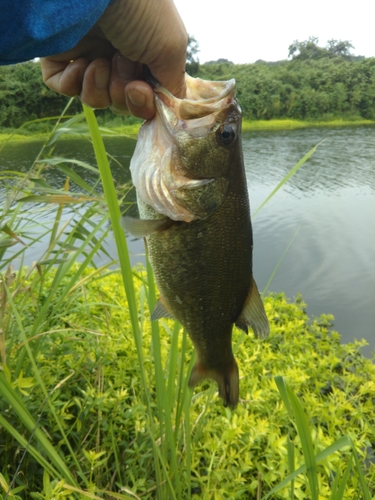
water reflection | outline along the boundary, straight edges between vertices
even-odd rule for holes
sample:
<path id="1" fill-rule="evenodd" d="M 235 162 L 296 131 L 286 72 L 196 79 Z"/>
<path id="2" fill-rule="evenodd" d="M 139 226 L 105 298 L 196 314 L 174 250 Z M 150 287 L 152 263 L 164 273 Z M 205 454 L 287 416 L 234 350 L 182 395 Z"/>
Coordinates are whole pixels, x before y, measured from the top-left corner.
<path id="1" fill-rule="evenodd" d="M 375 189 L 374 167 L 375 139 L 375 127 L 359 127 L 347 129 L 313 129 L 278 132 L 266 132 L 245 134 L 243 144 L 249 183 L 265 185 L 273 185 L 276 179 L 280 179 L 313 147 L 320 144 L 317 150 L 304 168 L 298 171 L 285 188 L 287 192 L 298 195 L 298 191 L 303 191 L 303 196 L 312 195 L 317 191 L 336 192 L 347 186 L 369 187 Z"/>
<path id="2" fill-rule="evenodd" d="M 250 133 L 243 136 L 244 154 L 252 211 L 256 209 L 291 168 L 316 144 L 321 143 L 314 155 L 267 205 L 253 219 L 255 245 L 254 254 L 254 271 L 260 290 L 265 286 L 283 253 L 299 227 L 299 232 L 279 268 L 270 288 L 274 291 L 284 291 L 291 299 L 300 291 L 308 305 L 309 315 L 335 314 L 335 327 L 343 336 L 344 342 L 363 337 L 375 348 L 375 226 L 374 222 L 375 206 L 375 140 L 373 127 L 339 129 L 313 129 L 293 131 Z M 0 168 L 27 172 L 42 146 L 41 142 L 9 144 L 0 154 Z M 136 141 L 110 137 L 105 143 L 112 157 L 111 166 L 117 185 L 122 185 L 130 181 L 128 166 Z M 64 140 L 56 145 L 54 155 L 73 158 L 95 164 L 91 143 L 85 140 Z M 46 180 L 56 187 L 62 187 L 66 176 L 52 166 L 46 173 Z M 133 263 L 143 259 L 143 247 L 141 241 L 129 241 Z M 77 166 L 76 170 L 91 186 L 97 182 L 97 176 Z M 108 239 L 108 248 L 114 253 L 113 241 Z M 136 199 L 133 190 L 131 200 Z"/>

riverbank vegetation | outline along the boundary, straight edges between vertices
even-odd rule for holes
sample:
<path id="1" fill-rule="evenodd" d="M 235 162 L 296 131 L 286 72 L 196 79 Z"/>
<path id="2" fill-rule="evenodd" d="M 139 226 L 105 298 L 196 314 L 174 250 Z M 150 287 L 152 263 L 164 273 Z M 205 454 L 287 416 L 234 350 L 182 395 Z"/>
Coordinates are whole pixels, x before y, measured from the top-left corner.
<path id="1" fill-rule="evenodd" d="M 305 127 L 306 126 L 342 126 L 350 124 L 375 123 L 375 58 L 364 58 L 351 55 L 349 42 L 331 40 L 326 47 L 319 47 L 317 39 L 311 38 L 304 42 L 295 41 L 289 48 L 289 59 L 276 62 L 259 61 L 253 64 L 236 65 L 226 61 L 199 64 L 195 58 L 197 46 L 189 57 L 188 69 L 192 74 L 206 79 L 221 80 L 235 78 L 237 83 L 237 93 L 243 112 L 246 130 Z M 42 82 L 39 64 L 35 61 L 12 66 L 0 66 L 0 132 L 8 133 L 10 129 L 16 129 L 28 121 L 60 115 L 67 102 L 67 98 L 51 91 Z M 108 110 L 98 110 L 97 114 L 100 125 L 113 127 L 119 133 L 129 133 L 128 127 L 134 131 L 134 117 L 117 118 Z M 26 129 L 25 134 L 46 132 L 51 130 L 46 123 L 30 124 Z M 80 102 L 76 99 L 69 110 L 72 114 L 81 112 Z M 191 45 L 197 42 L 191 38 Z"/>
<path id="2" fill-rule="evenodd" d="M 19 499 L 88 498 L 149 499 L 286 499 L 337 500 L 359 498 L 370 500 L 375 493 L 374 443 L 375 425 L 373 412 L 375 367 L 372 362 L 361 355 L 361 342 L 341 345 L 339 334 L 332 329 L 332 316 L 308 318 L 301 296 L 289 301 L 283 294 L 267 295 L 264 300 L 272 331 L 268 339 L 262 342 L 235 329 L 233 343 L 240 368 L 240 403 L 236 411 L 223 407 L 214 383 L 204 382 L 191 393 L 186 386 L 194 359 L 191 342 L 179 324 L 171 320 L 149 321 L 157 296 L 150 267 L 131 269 L 124 234 L 120 225 L 120 209 L 126 211 L 127 187 L 115 190 L 105 151 L 92 110 L 85 110 L 99 166 L 76 162 L 102 178 L 105 197 L 95 182 L 91 187 L 72 169 L 75 159 L 54 158 L 53 149 L 61 130 L 78 125 L 74 122 L 56 125 L 28 173 L 3 172 L 0 179 L 10 187 L 0 213 L 0 302 L 1 306 L 0 357 L 0 498 Z M 118 245 L 120 270 L 108 254 L 108 263 L 99 268 L 95 265 L 95 254 L 106 251 L 105 240 L 114 236 Z M 22 255 L 43 237 L 48 239 L 48 246 L 29 269 L 22 268 Z M 44 173 L 53 165 L 68 176 L 61 189 L 53 189 Z M 10 265 L 17 260 L 21 266 L 15 271 Z M 16 250 L 12 257 L 5 251 L 12 247 Z M 20 184 L 12 182 L 20 175 Z M 50 203 L 58 207 L 52 213 Z"/>
<path id="3" fill-rule="evenodd" d="M 246 119 L 256 120 L 291 119 L 313 121 L 328 121 L 337 119 L 350 120 L 362 119 L 375 121 L 375 58 L 363 58 L 350 55 L 348 43 L 331 40 L 327 48 L 318 47 L 318 39 L 312 38 L 305 42 L 295 42 L 289 48 L 289 56 L 293 59 L 270 63 L 262 61 L 249 65 L 234 65 L 226 62 L 201 65 L 196 73 L 203 78 L 212 79 L 222 79 L 235 78 L 237 83 L 237 95 Z"/>
<path id="4" fill-rule="evenodd" d="M 185 333 L 170 320 L 159 322 L 157 347 L 153 340 L 148 304 L 150 293 L 146 272 L 138 267 L 133 275 L 138 302 L 137 311 L 141 325 L 143 363 L 140 367 L 120 272 L 106 268 L 98 270 L 84 263 L 75 264 L 69 259 L 70 265 L 62 264 L 47 272 L 34 269 L 17 273 L 10 287 L 4 316 L 9 319 L 6 334 L 7 363 L 0 376 L 0 440 L 3 495 L 13 478 L 11 498 L 74 498 L 74 488 L 105 498 L 156 498 L 156 491 L 164 491 L 162 498 L 239 498 L 263 498 L 286 477 L 305 463 L 303 441 L 280 396 L 275 376 L 282 376 L 302 403 L 316 462 L 314 472 L 320 485 L 320 499 L 329 499 L 334 483 L 341 485 L 347 471 L 355 469 L 351 443 L 365 469 L 368 484 L 373 486 L 375 469 L 372 462 L 374 377 L 375 366 L 360 354 L 361 343 L 341 345 L 339 335 L 331 330 L 332 317 L 324 316 L 311 320 L 306 315 L 301 297 L 289 302 L 282 294 L 268 296 L 264 302 L 271 323 L 271 335 L 264 343 L 235 331 L 233 339 L 241 375 L 241 401 L 235 412 L 224 407 L 212 383 L 204 383 L 191 394 L 186 389 L 193 351 Z M 160 348 L 162 385 L 170 398 L 167 407 L 170 413 L 176 465 L 169 458 L 163 409 L 159 414 L 155 362 L 155 347 Z M 311 498 L 308 475 L 301 473 L 294 477 L 292 497 L 290 481 L 270 498 Z M 345 485 L 345 498 L 354 498 L 361 489 L 359 474 L 352 474 Z M 175 497 L 167 485 L 159 484 L 155 452 L 165 470 L 161 477 L 172 482 Z M 144 393 L 140 368 L 144 371 L 148 394 Z"/>

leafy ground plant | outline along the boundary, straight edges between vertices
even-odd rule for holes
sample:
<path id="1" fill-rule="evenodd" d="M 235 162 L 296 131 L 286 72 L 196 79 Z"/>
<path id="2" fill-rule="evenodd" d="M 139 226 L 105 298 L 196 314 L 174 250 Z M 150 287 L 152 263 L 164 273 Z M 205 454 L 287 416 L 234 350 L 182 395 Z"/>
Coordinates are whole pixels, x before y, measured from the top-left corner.
<path id="1" fill-rule="evenodd" d="M 21 325 L 14 324 L 11 334 L 15 344 L 9 352 L 7 367 L 0 376 L 2 473 L 8 486 L 12 478 L 17 476 L 11 491 L 23 487 L 23 499 L 45 490 L 43 498 L 50 498 L 45 483 L 54 491 L 67 492 L 74 497 L 73 487 L 100 496 L 109 491 L 134 498 L 160 498 L 158 481 L 165 481 L 167 475 L 171 484 L 162 498 L 256 498 L 260 487 L 264 498 L 311 498 L 309 474 L 303 475 L 307 465 L 303 436 L 310 435 L 313 446 L 314 472 L 319 485 L 320 498 L 330 498 L 337 477 L 344 478 L 349 467 L 353 473 L 346 475 L 345 498 L 355 498 L 363 489 L 352 458 L 354 448 L 368 485 L 373 484 L 374 467 L 371 461 L 372 430 L 365 421 L 373 425 L 374 365 L 360 355 L 361 343 L 340 345 L 339 335 L 330 331 L 331 317 L 323 316 L 310 322 L 299 299 L 294 304 L 287 301 L 283 294 L 271 295 L 264 300 L 272 325 L 270 338 L 262 343 L 235 330 L 236 356 L 241 370 L 241 400 L 236 412 L 223 407 L 212 384 L 203 384 L 192 394 L 186 394 L 186 377 L 193 351 L 189 340 L 172 320 L 164 320 L 158 327 L 162 375 L 168 398 L 177 401 L 179 392 L 185 395 L 183 407 L 169 406 L 177 467 L 181 482 L 181 495 L 177 491 L 171 458 L 163 460 L 167 424 L 162 425 L 157 401 L 157 368 L 146 296 L 149 295 L 146 269 L 134 269 L 135 290 L 139 299 L 143 368 L 148 390 L 146 397 L 139 371 L 138 353 L 132 337 L 131 322 L 119 271 L 99 272 L 88 267 L 67 296 L 63 282 L 54 290 L 59 313 L 52 303 L 49 318 L 32 336 L 19 336 L 20 326 L 26 333 L 32 330 L 39 306 L 30 290 Z M 289 401 L 297 393 L 308 418 L 303 434 L 294 413 L 292 422 L 280 395 L 276 375 L 282 373 L 287 381 Z M 26 346 L 23 339 L 26 337 L 37 367 L 37 373 L 27 355 L 17 376 L 15 367 Z M 51 289 L 56 273 L 55 269 L 44 275 L 43 290 Z M 16 282 L 10 288 L 15 316 L 20 302 L 26 300 L 15 294 Z M 65 276 L 65 282 L 76 276 L 78 263 Z M 156 473 L 155 455 L 157 452 L 161 468 L 159 479 Z M 292 470 L 290 465 L 290 442 L 292 442 L 294 459 Z M 20 276 L 24 287 L 33 279 Z M 150 422 L 149 412 L 153 412 L 154 422 Z M 291 481 L 293 481 L 293 497 L 291 497 Z"/>
<path id="2" fill-rule="evenodd" d="M 266 296 L 265 305 L 271 324 L 271 336 L 264 343 L 234 331 L 234 341 L 241 372 L 241 402 L 236 412 L 222 406 L 211 383 L 204 383 L 192 393 L 187 389 L 187 378 L 194 360 L 190 341 L 181 327 L 169 319 L 151 323 L 149 312 L 157 300 L 151 268 L 131 269 L 120 221 L 121 213 L 102 140 L 92 112 L 85 110 L 96 154 L 114 234 L 118 243 L 120 272 L 109 265 L 96 269 L 93 258 L 96 252 L 105 250 L 104 242 L 109 236 L 103 195 L 95 187 L 80 185 L 80 195 L 70 193 L 68 181 L 60 192 L 52 191 L 38 179 L 48 162 L 69 168 L 66 162 L 43 153 L 26 180 L 31 183 L 19 202 L 4 204 L 2 228 L 5 240 L 29 237 L 27 228 L 19 225 L 18 213 L 24 204 L 42 201 L 35 196 L 53 196 L 61 202 L 53 223 L 45 229 L 51 240 L 48 250 L 32 268 L 14 273 L 6 259 L 2 260 L 1 304 L 0 439 L 0 483 L 3 498 L 84 498 L 233 499 L 287 498 L 310 499 L 371 498 L 374 470 L 372 459 L 374 435 L 373 404 L 375 394 L 374 365 L 360 354 L 361 343 L 340 345 L 339 335 L 331 330 L 331 317 L 326 316 L 310 321 L 300 298 L 291 304 L 282 294 Z M 64 206 L 73 214 L 72 223 L 66 224 Z M 75 171 L 64 170 L 72 178 Z"/>

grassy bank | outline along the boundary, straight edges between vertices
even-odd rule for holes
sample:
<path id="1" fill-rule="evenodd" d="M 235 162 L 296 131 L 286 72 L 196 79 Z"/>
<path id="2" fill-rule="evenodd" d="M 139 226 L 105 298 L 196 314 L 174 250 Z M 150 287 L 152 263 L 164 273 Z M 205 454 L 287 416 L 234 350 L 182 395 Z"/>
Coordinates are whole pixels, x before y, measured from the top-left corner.
<path id="1" fill-rule="evenodd" d="M 252 121 L 244 119 L 243 122 L 243 131 L 259 131 L 263 130 L 267 131 L 278 130 L 290 130 L 306 128 L 313 128 L 324 127 L 328 128 L 343 127 L 347 127 L 369 125 L 375 125 L 375 121 L 362 119 L 350 120 L 340 119 L 339 118 L 326 121 L 317 121 L 284 119 L 276 120 L 260 120 Z"/>
<path id="2" fill-rule="evenodd" d="M 322 127 L 331 128 L 339 127 L 366 126 L 375 125 L 375 121 L 361 119 L 349 120 L 337 118 L 325 121 L 310 121 L 286 119 L 274 120 L 251 120 L 243 119 L 243 132 L 262 131 L 275 131 Z M 31 131 L 27 127 L 15 130 L 0 129 L 0 144 L 8 141 L 43 140 L 48 136 L 49 132 L 44 127 L 41 131 L 35 126 Z M 103 135 L 136 137 L 142 121 L 130 124 L 124 123 L 118 118 L 114 120 L 103 124 L 101 128 Z"/>
<path id="3" fill-rule="evenodd" d="M 17 190 L 10 187 L 0 213 L 0 500 L 76 498 L 138 500 L 292 499 L 337 500 L 361 498 L 368 500 L 375 494 L 374 433 L 375 366 L 361 355 L 362 342 L 341 345 L 339 333 L 332 331 L 332 317 L 308 318 L 301 298 L 290 301 L 282 294 L 265 296 L 265 307 L 272 328 L 269 338 L 263 342 L 234 329 L 233 348 L 240 367 L 240 403 L 235 411 L 223 407 L 215 384 L 207 381 L 190 392 L 187 385 L 194 358 L 191 342 L 179 324 L 171 320 L 149 321 L 157 296 L 151 267 L 131 269 L 125 236 L 120 223 L 124 192 L 116 192 L 104 147 L 92 110 L 85 110 L 99 168 L 80 161 L 80 165 L 101 179 L 105 194 L 85 182 L 74 170 L 74 161 L 53 157 L 55 140 L 68 131 L 66 124 L 56 127 L 28 172 L 22 174 Z M 44 237 L 48 239 L 48 247 L 28 269 L 13 270 L 12 262 L 22 260 L 23 252 Z M 105 240 L 115 237 L 120 260 L 96 269 L 94 256 L 105 251 Z M 44 173 L 53 164 L 67 176 L 63 190 L 51 188 Z M 314 148 L 291 170 L 273 193 L 312 155 Z M 14 172 L 0 173 L 0 180 L 13 180 Z M 71 121 L 71 133 L 76 136 L 76 122 Z M 9 247 L 15 248 L 15 256 L 5 254 Z M 54 213 L 47 204 L 57 206 Z"/>
<path id="4" fill-rule="evenodd" d="M 324 121 L 310 121 L 286 119 L 270 120 L 249 120 L 244 118 L 242 122 L 242 128 L 244 132 L 257 131 L 269 131 L 290 130 L 306 128 L 326 127 L 328 128 L 357 126 L 370 125 L 375 125 L 375 121 L 360 119 L 347 120 L 338 118 Z M 140 124 L 126 125 L 116 125 L 112 127 L 109 124 L 108 128 L 114 133 L 118 135 L 136 135 L 139 128 Z"/>
<path id="5" fill-rule="evenodd" d="M 8 355 L 2 390 L 10 385 L 21 407 L 44 429 L 51 448 L 58 451 L 64 462 L 74 472 L 79 488 L 100 496 L 106 491 L 123 492 L 125 498 L 154 499 L 157 486 L 153 446 L 162 447 L 163 431 L 158 423 L 155 356 L 147 298 L 149 291 L 145 270 L 138 268 L 133 274 L 141 325 L 143 368 L 155 421 L 149 420 L 140 374 L 140 368 L 120 272 L 75 265 L 60 280 L 61 266 L 43 274 L 43 281 L 39 282 L 38 271 L 18 273 L 10 288 L 13 304 L 7 303 L 7 313 L 19 313 L 18 325 L 14 318 L 7 331 Z M 303 446 L 281 400 L 274 377 L 281 374 L 301 400 L 311 427 L 314 452 L 318 454 L 344 435 L 350 435 L 362 461 L 370 457 L 368 446 L 375 439 L 372 431 L 375 366 L 360 354 L 361 343 L 340 344 L 340 335 L 330 329 L 332 317 L 325 315 L 310 321 L 305 312 L 305 305 L 301 299 L 291 302 L 282 293 L 265 298 L 265 308 L 271 323 L 271 336 L 262 342 L 235 329 L 233 342 L 240 369 L 240 406 L 234 411 L 224 408 L 213 383 L 206 382 L 194 390 L 187 414 L 177 404 L 172 407 L 178 473 L 183 484 L 181 498 L 190 498 L 187 490 L 190 483 L 192 498 L 232 498 L 242 499 L 255 498 L 260 487 L 265 495 L 289 474 L 288 449 L 293 443 L 295 470 L 304 463 Z M 190 360 L 193 355 L 192 345 L 180 327 L 171 320 L 161 320 L 159 324 L 159 338 L 163 376 L 172 399 L 186 389 Z M 22 488 L 24 498 L 43 493 L 43 498 L 69 494 L 71 486 L 67 480 L 59 482 L 31 453 L 23 459 L 16 485 Z M 22 435 L 23 428 L 15 407 L 9 408 L 9 401 L 0 398 L 0 414 L 6 417 L 11 436 L 0 426 L 1 472 L 8 480 L 15 474 L 17 449 L 16 431 Z M 315 466 L 321 489 L 320 499 L 329 499 L 334 473 L 342 479 L 351 456 L 349 448 L 345 447 Z M 302 473 L 293 483 L 296 498 L 304 498 L 309 479 Z M 28 356 L 24 357 L 25 343 L 19 326 L 28 334 L 29 349 L 35 355 L 38 377 L 33 372 Z M 346 490 L 354 496 L 359 484 L 354 475 L 348 482 Z M 274 499 L 290 498 L 290 484 L 273 495 Z M 374 484 L 375 467 L 367 464 L 368 484 Z M 45 394 L 37 378 L 42 379 L 53 405 L 45 405 Z M 26 435 L 37 450 L 43 450 L 37 436 Z M 53 296 L 39 323 L 40 309 L 49 298 L 53 288 Z M 166 462 L 171 480 L 176 482 L 171 464 Z M 69 437 L 70 451 L 64 443 L 64 433 Z M 21 369 L 17 369 L 20 357 L 25 358 Z"/>

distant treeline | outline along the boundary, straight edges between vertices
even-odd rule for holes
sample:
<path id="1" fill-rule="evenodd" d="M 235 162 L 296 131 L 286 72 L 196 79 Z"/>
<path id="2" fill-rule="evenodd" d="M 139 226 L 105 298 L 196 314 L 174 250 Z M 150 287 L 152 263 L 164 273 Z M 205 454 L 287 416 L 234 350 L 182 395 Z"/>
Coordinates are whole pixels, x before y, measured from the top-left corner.
<path id="1" fill-rule="evenodd" d="M 196 63 L 190 66 L 191 73 L 206 79 L 216 80 L 237 79 L 237 93 L 245 119 L 279 119 L 284 118 L 321 120 L 341 117 L 349 119 L 356 118 L 375 119 L 375 58 L 364 58 L 352 56 L 348 53 L 348 42 L 333 43 L 329 48 L 321 48 L 315 43 L 316 39 L 310 39 L 306 42 L 295 42 L 289 48 L 289 54 L 293 59 L 272 63 L 260 61 L 253 64 L 236 65 L 229 62 L 202 64 Z M 0 127 L 18 127 L 26 121 L 60 114 L 67 103 L 67 98 L 48 89 L 42 81 L 39 63 L 30 62 L 12 66 L 0 66 Z M 82 110 L 80 102 L 76 100 L 68 112 L 72 114 Z M 111 111 L 99 112 L 106 118 L 113 116 Z"/>
<path id="2" fill-rule="evenodd" d="M 15 65 L 7 66 L 0 66 L 0 127 L 4 127 L 17 128 L 27 121 L 50 116 L 59 116 L 68 102 L 68 98 L 52 91 L 45 86 L 42 80 L 41 73 L 40 64 L 36 62 L 28 62 Z M 70 115 L 82 110 L 82 106 L 78 100 L 69 111 Z"/>
<path id="3" fill-rule="evenodd" d="M 304 119 L 330 119 L 335 117 L 375 119 L 375 58 L 370 58 L 358 60 L 347 60 L 341 57 L 303 60 L 297 59 L 275 63 L 258 62 L 250 65 L 218 64 L 201 65 L 196 75 L 205 79 L 220 80 L 235 78 L 237 82 L 237 95 L 242 108 L 244 117 L 251 119 L 279 119 L 283 118 Z"/>

